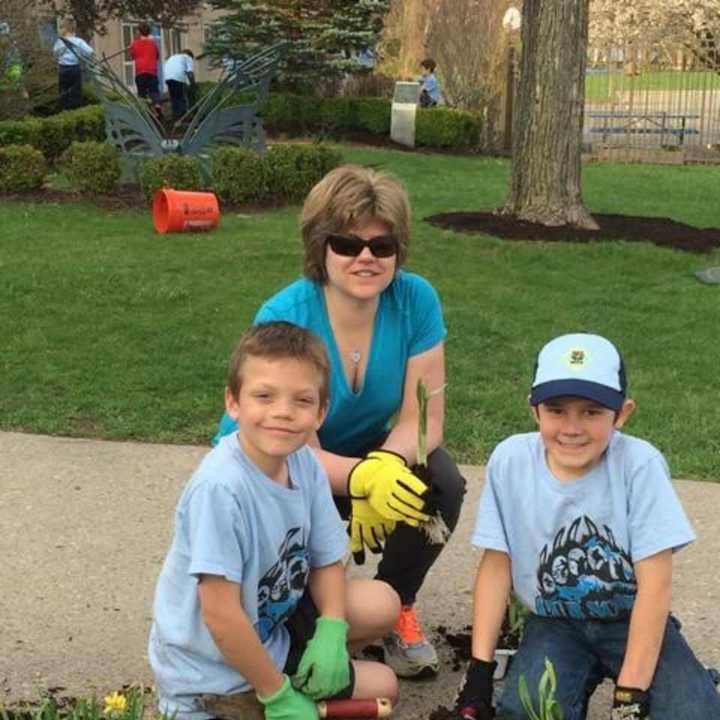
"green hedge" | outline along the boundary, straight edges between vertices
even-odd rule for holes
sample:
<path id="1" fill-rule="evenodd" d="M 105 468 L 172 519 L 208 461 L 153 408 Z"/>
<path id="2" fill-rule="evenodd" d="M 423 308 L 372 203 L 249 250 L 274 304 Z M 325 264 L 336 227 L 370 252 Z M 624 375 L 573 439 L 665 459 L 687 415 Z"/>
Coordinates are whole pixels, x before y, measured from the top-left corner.
<path id="1" fill-rule="evenodd" d="M 319 98 L 312 96 L 285 94 L 271 94 L 266 108 L 263 114 L 266 130 L 298 135 L 322 132 L 341 135 L 350 132 L 367 132 L 377 135 L 390 134 L 390 101 L 378 98 Z"/>
<path id="2" fill-rule="evenodd" d="M 92 194 L 110 194 L 114 189 L 121 175 L 121 167 L 117 150 L 107 142 L 89 141 L 83 142 L 73 142 L 60 158 L 61 169 L 73 188 L 83 193 Z"/>
<path id="3" fill-rule="evenodd" d="M 339 152 L 319 144 L 273 144 L 265 155 L 249 149 L 240 147 L 227 147 L 217 150 L 212 157 L 212 168 L 213 188 L 223 202 L 237 204 L 252 201 L 298 201 L 304 198 L 312 187 L 329 171 L 340 164 L 342 157 Z"/>
<path id="4" fill-rule="evenodd" d="M 301 201 L 314 185 L 328 172 L 339 165 L 343 159 L 340 153 L 320 144 L 279 144 L 271 146 L 264 159 L 268 169 L 268 185 L 273 196 L 286 201 Z"/>
<path id="5" fill-rule="evenodd" d="M 391 119 L 391 101 L 381 98 L 355 97 L 323 98 L 285 93 L 271 93 L 263 115 L 267 131 L 295 136 L 326 134 L 341 138 L 346 135 L 359 132 L 380 136 L 389 136 Z M 103 111 L 101 106 L 89 106 L 80 109 L 61 113 L 50 117 L 0 122 L 0 146 L 12 144 L 28 144 L 40 149 L 51 164 L 75 141 L 103 140 L 105 136 Z M 446 107 L 419 110 L 417 115 L 416 144 L 423 147 L 465 150 L 477 148 L 480 131 L 480 118 L 477 114 Z"/>
<path id="6" fill-rule="evenodd" d="M 468 147 L 478 147 L 480 132 L 478 116 L 470 112 L 443 107 L 425 109 L 419 109 L 416 116 L 416 145 L 420 146 L 452 149 Z"/>
<path id="7" fill-rule="evenodd" d="M 268 177 L 267 166 L 262 155 L 255 151 L 242 147 L 225 147 L 217 150 L 213 153 L 211 161 L 211 170 L 213 189 L 223 201 L 232 204 L 238 204 L 258 200 L 266 196 L 268 192 Z"/>
<path id="8" fill-rule="evenodd" d="M 41 187 L 47 174 L 47 164 L 41 152 L 29 145 L 16 144 L 0 147 L 0 192 L 10 193 L 28 191 Z"/>
<path id="9" fill-rule="evenodd" d="M 286 94 L 271 94 L 264 115 L 265 126 L 268 131 L 299 135 L 317 133 L 327 133 L 341 136 L 346 133 L 363 132 L 379 136 L 389 136 L 391 121 L 391 101 L 380 98 L 323 98 Z M 480 116 L 470 112 L 446 107 L 438 107 L 429 109 L 418 109 L 416 121 L 416 145 L 430 148 L 459 149 L 472 149 L 478 146 L 480 134 Z"/>
<path id="10" fill-rule="evenodd" d="M 299 136 L 313 134 L 328 134 L 340 137 L 346 134 L 361 132 L 379 136 L 389 136 L 391 123 L 391 101 L 383 98 L 359 97 L 343 97 L 319 98 L 315 96 L 284 93 L 271 93 L 263 113 L 265 128 L 270 132 Z M 418 146 L 451 149 L 470 149 L 478 147 L 480 132 L 480 117 L 473 113 L 446 107 L 439 107 L 430 109 L 418 109 L 415 141 Z M 203 90 L 207 93 L 212 85 L 205 83 Z"/>
<path id="11" fill-rule="evenodd" d="M 89 106 L 80 109 L 63 112 L 46 118 L 34 118 L 18 121 L 0 121 L 0 146 L 12 144 L 28 144 L 40 150 L 48 162 L 54 163 L 74 141 L 105 140 L 104 114 L 101 106 Z"/>
<path id="12" fill-rule="evenodd" d="M 174 154 L 170 154 L 161 157 L 145 160 L 139 163 L 137 171 L 138 180 L 146 198 L 151 199 L 156 191 L 164 187 L 189 191 L 205 189 L 202 179 L 202 172 L 199 160 L 192 156 L 186 156 Z"/>

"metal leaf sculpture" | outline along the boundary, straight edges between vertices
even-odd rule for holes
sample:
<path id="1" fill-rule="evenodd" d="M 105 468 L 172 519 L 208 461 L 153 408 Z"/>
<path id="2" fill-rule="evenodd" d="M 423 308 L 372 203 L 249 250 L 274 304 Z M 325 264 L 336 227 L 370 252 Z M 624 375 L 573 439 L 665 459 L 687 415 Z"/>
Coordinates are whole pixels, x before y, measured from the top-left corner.
<path id="1" fill-rule="evenodd" d="M 109 142 L 123 154 L 135 160 L 172 153 L 197 155 L 209 150 L 211 146 L 223 144 L 246 145 L 262 153 L 266 148 L 261 112 L 267 101 L 271 80 L 287 47 L 287 42 L 278 43 L 257 53 L 243 61 L 234 62 L 222 75 L 213 88 L 167 131 L 146 102 L 133 94 L 112 69 L 108 58 L 85 57 L 78 53 L 72 44 L 63 38 L 66 45 L 79 59 L 91 80 L 105 111 L 106 134 Z"/>

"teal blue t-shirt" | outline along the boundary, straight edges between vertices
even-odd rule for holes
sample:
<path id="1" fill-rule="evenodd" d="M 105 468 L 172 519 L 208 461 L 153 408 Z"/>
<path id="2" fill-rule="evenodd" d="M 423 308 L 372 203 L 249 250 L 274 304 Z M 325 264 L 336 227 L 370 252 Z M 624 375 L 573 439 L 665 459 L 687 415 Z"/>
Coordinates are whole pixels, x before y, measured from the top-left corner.
<path id="1" fill-rule="evenodd" d="M 447 333 L 437 292 L 427 280 L 413 273 L 399 271 L 393 281 L 380 296 L 370 349 L 370 356 L 363 384 L 355 394 L 348 384 L 328 317 L 322 285 L 304 278 L 293 283 L 265 302 L 256 315 L 255 324 L 281 319 L 308 328 L 325 341 L 331 365 L 330 401 L 329 412 L 318 434 L 322 448 L 344 456 L 359 456 L 381 441 L 389 429 L 389 421 L 401 405 L 408 359 L 429 350 L 444 340 Z M 213 442 L 236 430 L 237 424 L 225 413 Z"/>

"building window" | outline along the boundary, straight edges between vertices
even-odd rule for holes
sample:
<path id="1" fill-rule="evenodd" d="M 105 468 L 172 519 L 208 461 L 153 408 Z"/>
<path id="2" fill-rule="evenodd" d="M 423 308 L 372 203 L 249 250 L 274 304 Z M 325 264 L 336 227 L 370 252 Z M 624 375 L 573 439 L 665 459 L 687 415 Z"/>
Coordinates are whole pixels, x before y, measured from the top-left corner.
<path id="1" fill-rule="evenodd" d="M 134 63 L 126 50 L 123 56 L 123 80 L 126 86 L 134 92 L 135 88 Z M 121 32 L 122 30 L 122 47 L 127 49 L 138 34 L 138 23 L 122 23 Z"/>
<path id="2" fill-rule="evenodd" d="M 169 29 L 163 28 L 162 32 L 163 48 L 163 57 L 166 58 L 174 54 L 180 53 L 183 48 L 183 39 L 184 33 L 176 28 L 171 28 Z"/>

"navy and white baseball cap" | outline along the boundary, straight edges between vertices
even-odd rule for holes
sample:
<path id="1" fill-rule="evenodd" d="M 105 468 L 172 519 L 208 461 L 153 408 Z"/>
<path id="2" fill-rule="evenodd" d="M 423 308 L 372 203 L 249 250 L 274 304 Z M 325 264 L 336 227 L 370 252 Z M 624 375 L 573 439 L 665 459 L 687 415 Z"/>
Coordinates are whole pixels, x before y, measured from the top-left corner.
<path id="1" fill-rule="evenodd" d="M 608 340 L 598 335 L 578 333 L 560 336 L 547 343 L 540 351 L 536 363 L 530 398 L 531 405 L 535 406 L 550 399 L 565 396 L 574 396 L 592 400 L 615 411 L 622 409 L 626 394 L 626 378 L 623 360 L 616 347 Z"/>

